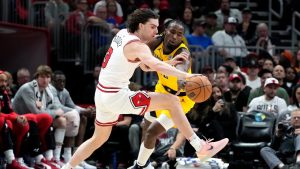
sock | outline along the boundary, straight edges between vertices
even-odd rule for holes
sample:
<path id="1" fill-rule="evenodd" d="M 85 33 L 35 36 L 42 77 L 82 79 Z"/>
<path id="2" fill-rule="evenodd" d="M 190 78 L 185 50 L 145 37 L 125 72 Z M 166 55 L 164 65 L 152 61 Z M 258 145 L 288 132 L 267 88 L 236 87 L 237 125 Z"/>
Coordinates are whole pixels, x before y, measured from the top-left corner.
<path id="1" fill-rule="evenodd" d="M 68 163 L 66 163 L 65 166 L 64 165 L 62 169 L 73 169 L 75 168 Z"/>
<path id="2" fill-rule="evenodd" d="M 5 150 L 4 154 L 8 164 L 11 164 L 14 159 L 15 161 L 15 157 L 12 149 L 10 149 L 6 151 Z"/>
<path id="3" fill-rule="evenodd" d="M 63 159 L 64 157 L 64 162 L 69 162 L 71 158 L 72 154 L 71 153 L 71 149 L 72 151 L 71 147 L 65 147 L 64 150 Z"/>
<path id="4" fill-rule="evenodd" d="M 36 162 L 41 162 L 41 160 L 45 157 L 41 154 L 37 155 L 35 158 Z"/>
<path id="5" fill-rule="evenodd" d="M 56 147 L 54 151 L 54 159 L 56 160 L 60 160 L 61 150 L 65 135 L 65 133 L 66 129 L 58 128 L 56 129 L 55 130 L 54 134 L 56 145 Z"/>
<path id="6" fill-rule="evenodd" d="M 196 152 L 200 151 L 202 148 L 202 143 L 205 141 L 201 140 L 195 133 L 188 139 L 191 145 L 192 145 Z"/>
<path id="7" fill-rule="evenodd" d="M 49 161 L 53 159 L 53 150 L 51 149 L 49 150 L 47 150 L 44 155 L 45 155 L 45 158 Z"/>
<path id="8" fill-rule="evenodd" d="M 61 151 L 62 147 L 61 145 L 56 145 L 56 149 L 55 147 L 53 154 L 55 160 L 60 160 Z"/>
<path id="9" fill-rule="evenodd" d="M 142 143 L 140 149 L 139 154 L 137 160 L 137 164 L 140 166 L 144 166 L 151 155 L 153 153 L 154 149 L 155 148 L 151 149 L 147 149 L 144 145 L 144 143 Z"/>

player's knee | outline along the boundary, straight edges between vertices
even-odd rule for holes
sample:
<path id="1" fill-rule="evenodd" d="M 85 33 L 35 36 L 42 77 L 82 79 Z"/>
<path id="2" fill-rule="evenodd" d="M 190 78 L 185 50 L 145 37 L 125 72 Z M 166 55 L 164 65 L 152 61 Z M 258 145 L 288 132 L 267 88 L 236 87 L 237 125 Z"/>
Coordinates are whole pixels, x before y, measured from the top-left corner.
<path id="1" fill-rule="evenodd" d="M 80 122 L 80 117 L 78 113 L 68 113 L 66 117 L 67 121 L 66 130 L 66 136 L 69 137 L 73 137 L 77 135 L 78 133 Z"/>
<path id="2" fill-rule="evenodd" d="M 156 139 L 160 133 L 154 128 L 151 128 L 151 127 L 147 129 L 145 135 L 145 139 L 148 140 L 156 140 Z"/>
<path id="3" fill-rule="evenodd" d="M 54 123 L 56 128 L 66 128 L 67 122 L 65 117 L 59 117 L 55 119 Z"/>

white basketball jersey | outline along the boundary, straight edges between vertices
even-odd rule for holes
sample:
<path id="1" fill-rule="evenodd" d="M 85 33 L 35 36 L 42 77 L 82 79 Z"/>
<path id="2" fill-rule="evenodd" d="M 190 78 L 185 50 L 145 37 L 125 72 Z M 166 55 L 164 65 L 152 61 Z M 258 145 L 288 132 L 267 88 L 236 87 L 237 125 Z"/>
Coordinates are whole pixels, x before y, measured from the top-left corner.
<path id="1" fill-rule="evenodd" d="M 129 80 L 132 76 L 135 70 L 139 65 L 141 61 L 131 61 L 126 58 L 123 52 L 123 49 L 125 45 L 133 41 L 139 41 L 140 39 L 136 36 L 133 34 L 128 32 L 127 29 L 122 29 L 117 33 L 113 39 L 110 47 L 107 52 L 102 64 L 102 68 L 98 79 L 100 84 L 104 86 L 111 87 L 124 88 L 128 88 L 128 86 L 130 82 Z"/>

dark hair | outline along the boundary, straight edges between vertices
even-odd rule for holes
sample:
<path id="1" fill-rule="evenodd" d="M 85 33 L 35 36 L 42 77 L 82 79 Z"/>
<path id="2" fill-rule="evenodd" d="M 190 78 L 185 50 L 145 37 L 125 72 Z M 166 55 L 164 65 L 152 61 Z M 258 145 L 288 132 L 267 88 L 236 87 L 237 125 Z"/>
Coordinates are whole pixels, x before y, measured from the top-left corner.
<path id="1" fill-rule="evenodd" d="M 300 107 L 298 103 L 298 101 L 296 97 L 296 92 L 299 87 L 300 89 L 300 84 L 297 84 L 297 85 L 293 87 L 292 98 L 293 104 L 297 106 L 299 109 Z"/>
<path id="2" fill-rule="evenodd" d="M 264 69 L 260 70 L 260 72 L 258 74 L 259 77 L 261 77 L 265 74 L 268 73 L 272 74 L 273 73 L 269 70 L 267 69 Z"/>
<path id="3" fill-rule="evenodd" d="M 42 65 L 38 66 L 38 67 L 34 75 L 34 78 L 38 78 L 39 75 L 47 75 L 51 77 L 52 75 L 52 69 L 47 65 Z"/>
<path id="4" fill-rule="evenodd" d="M 159 17 L 160 16 L 151 10 L 149 9 L 136 9 L 134 12 L 129 15 L 127 22 L 127 27 L 129 31 L 129 32 L 133 33 L 138 30 L 139 25 L 140 23 L 144 24 L 150 20 L 148 19 L 158 19 Z"/>
<path id="5" fill-rule="evenodd" d="M 56 75 L 65 75 L 61 70 L 57 70 L 53 72 L 53 74 L 52 78 L 54 79 Z"/>
<path id="6" fill-rule="evenodd" d="M 182 26 L 184 28 L 185 28 L 183 22 L 182 21 L 175 19 L 177 20 L 172 20 L 168 21 L 165 25 L 165 28 L 169 28 L 171 25 L 171 24 L 175 23 L 174 24 Z"/>

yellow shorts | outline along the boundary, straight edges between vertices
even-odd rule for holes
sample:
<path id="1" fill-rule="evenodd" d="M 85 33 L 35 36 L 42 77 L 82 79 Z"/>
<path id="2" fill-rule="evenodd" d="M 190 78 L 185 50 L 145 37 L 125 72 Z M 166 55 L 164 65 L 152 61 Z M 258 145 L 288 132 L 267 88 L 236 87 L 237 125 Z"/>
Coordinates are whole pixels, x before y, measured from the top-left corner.
<path id="1" fill-rule="evenodd" d="M 180 101 L 184 112 L 185 114 L 189 112 L 192 107 L 193 109 L 193 107 L 195 103 L 196 102 L 194 102 L 186 96 L 179 96 Z M 172 118 L 169 111 L 167 110 L 157 110 L 156 113 L 156 117 L 158 117 L 162 114 L 164 114 L 170 118 Z M 168 93 L 161 84 L 157 84 L 155 88 L 155 92 L 162 93 Z"/>

